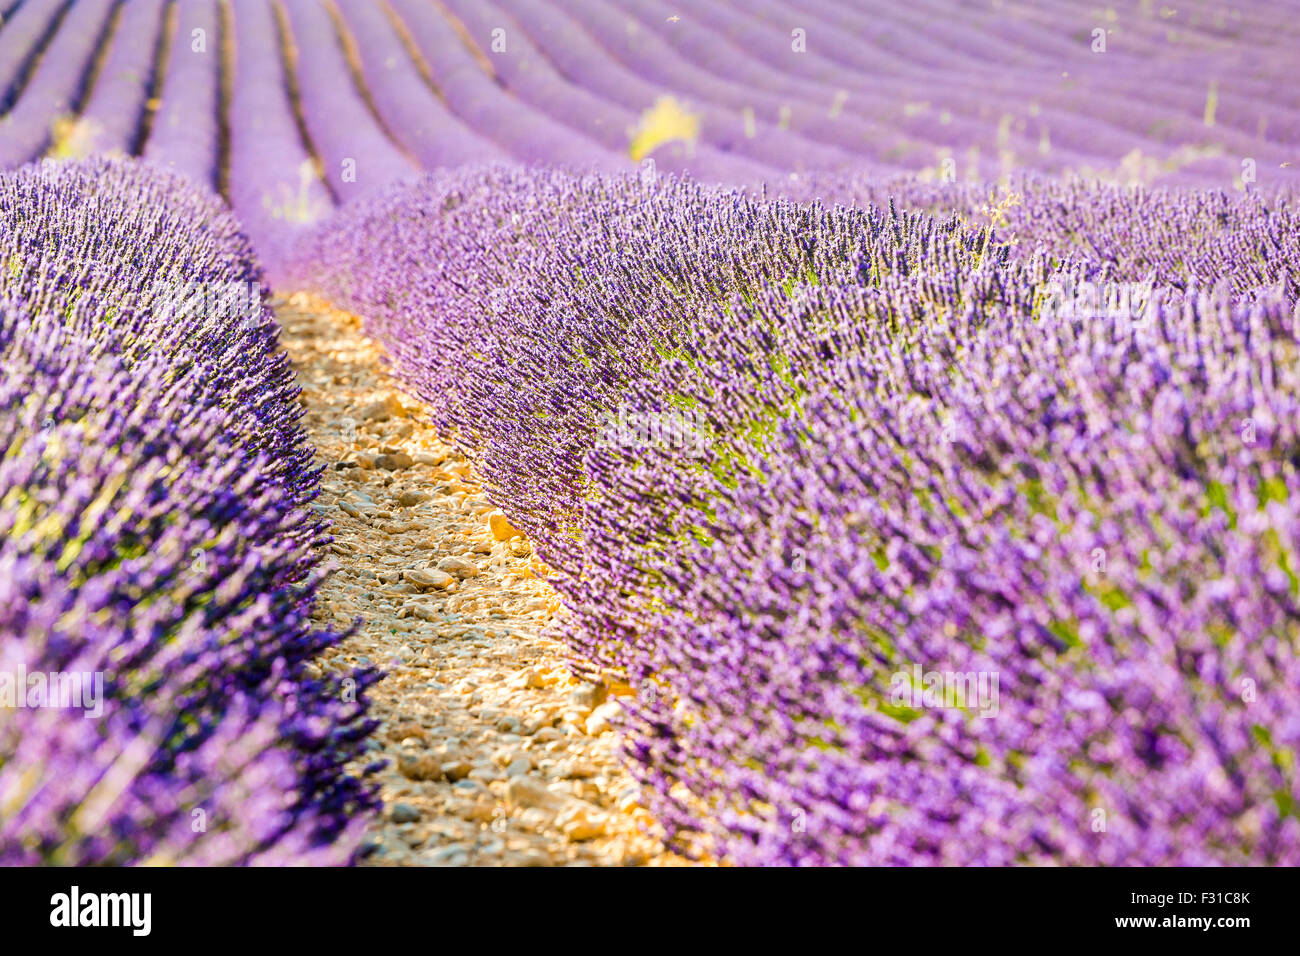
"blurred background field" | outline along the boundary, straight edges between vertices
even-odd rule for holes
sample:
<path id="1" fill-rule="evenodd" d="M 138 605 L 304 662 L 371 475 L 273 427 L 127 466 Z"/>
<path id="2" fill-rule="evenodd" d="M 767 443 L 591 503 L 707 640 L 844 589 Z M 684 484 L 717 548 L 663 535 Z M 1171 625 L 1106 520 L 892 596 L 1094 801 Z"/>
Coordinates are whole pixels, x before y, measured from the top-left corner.
<path id="1" fill-rule="evenodd" d="M 1300 31 L 1292 3 L 725 0 L 0 0 L 0 673 L 107 672 L 103 720 L 22 706 L 0 710 L 0 863 L 350 863 L 377 849 L 364 835 L 380 814 L 378 713 L 394 714 L 396 694 L 367 654 L 337 655 L 356 635 L 332 604 L 321 628 L 326 547 L 394 618 L 368 622 L 367 647 L 441 708 L 448 624 L 478 606 L 485 579 L 526 562 L 545 620 L 568 660 L 506 676 L 486 654 L 455 673 L 463 733 L 446 731 L 439 712 L 382 726 L 404 803 L 386 809 L 385 835 L 418 849 L 456 806 L 474 839 L 425 856 L 462 866 L 502 832 L 582 842 L 619 830 L 613 814 L 635 809 L 680 857 L 753 865 L 1293 865 L 1300 862 L 1300 227 L 1296 188 L 1300 95 L 1291 77 Z M 310 293 L 359 318 L 375 367 L 407 391 L 341 415 L 315 367 L 308 417 L 266 299 L 268 291 Z M 347 481 L 395 501 L 457 508 L 444 539 L 382 543 L 420 526 L 346 492 Z M 574 756 L 587 738 L 616 732 L 628 788 Z M 321 491 L 351 519 L 348 542 L 331 540 Z M 483 705 L 485 689 L 542 709 L 513 717 Z M 318 461 L 303 417 L 343 455 Z M 568 703 L 537 704 L 563 684 Z"/>

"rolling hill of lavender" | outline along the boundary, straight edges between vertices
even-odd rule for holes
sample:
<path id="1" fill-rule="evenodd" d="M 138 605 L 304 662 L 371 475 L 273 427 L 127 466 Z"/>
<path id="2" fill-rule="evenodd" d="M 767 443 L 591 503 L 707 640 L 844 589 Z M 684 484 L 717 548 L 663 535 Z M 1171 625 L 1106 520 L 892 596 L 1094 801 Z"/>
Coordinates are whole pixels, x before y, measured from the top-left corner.
<path id="1" fill-rule="evenodd" d="M 311 662 L 348 636 L 311 622 L 330 529 L 313 505 L 322 484 L 269 298 L 306 291 L 358 316 L 442 435 L 469 456 L 493 503 L 528 540 L 566 609 L 553 626 L 574 672 L 617 698 L 622 757 L 671 849 L 693 859 L 737 865 L 1300 865 L 1300 91 L 1291 79 L 1300 30 L 1291 3 L 1022 0 L 562 0 L 0 0 L 0 864 L 350 864 L 381 805 L 367 752 L 382 675 L 372 668 L 322 674 Z M 85 708 L 42 704 L 68 674 L 100 681 Z"/>

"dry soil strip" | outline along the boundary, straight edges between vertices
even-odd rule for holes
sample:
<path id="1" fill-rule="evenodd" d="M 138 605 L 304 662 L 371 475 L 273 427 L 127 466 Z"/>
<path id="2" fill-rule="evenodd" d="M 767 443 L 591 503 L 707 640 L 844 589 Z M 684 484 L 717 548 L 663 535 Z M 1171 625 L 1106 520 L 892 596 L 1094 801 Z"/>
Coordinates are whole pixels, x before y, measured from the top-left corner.
<path id="1" fill-rule="evenodd" d="M 576 683 L 563 664 L 563 647 L 539 633 L 560 607 L 556 594 L 535 575 L 529 544 L 498 524 L 496 535 L 468 463 L 434 434 L 421 403 L 403 393 L 385 371 L 380 347 L 361 333 L 359 319 L 299 294 L 277 304 L 283 344 L 300 378 L 307 431 L 326 470 L 317 506 L 334 522 L 333 571 L 322 588 L 316 616 L 321 624 L 345 628 L 358 616 L 366 621 L 360 631 L 318 662 L 328 670 L 372 663 L 390 672 L 369 694 L 382 725 L 371 742 L 372 758 L 386 758 L 390 765 L 380 776 L 386 813 L 371 827 L 369 865 L 658 865 L 685 862 L 664 850 L 631 777 L 618 765 L 618 740 L 608 724 L 619 705 L 593 686 Z"/>

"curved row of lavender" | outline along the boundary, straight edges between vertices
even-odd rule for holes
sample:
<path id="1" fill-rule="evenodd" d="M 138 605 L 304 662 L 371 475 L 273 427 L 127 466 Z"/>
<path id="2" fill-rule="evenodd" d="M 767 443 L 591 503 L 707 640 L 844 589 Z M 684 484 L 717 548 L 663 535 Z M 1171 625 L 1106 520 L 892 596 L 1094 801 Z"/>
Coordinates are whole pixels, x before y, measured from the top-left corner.
<path id="1" fill-rule="evenodd" d="M 247 241 L 219 200 L 178 177 L 127 162 L 97 160 L 74 164 L 45 163 L 0 175 L 0 483 L 0 805 L 0 864 L 341 863 L 351 860 L 376 799 L 371 785 L 344 768 L 363 754 L 369 672 L 313 680 L 303 667 L 340 635 L 312 629 L 310 617 L 325 526 L 310 506 L 319 480 L 300 426 L 296 390 L 271 317 L 256 291 L 260 278 Z"/>
<path id="2" fill-rule="evenodd" d="M 985 863 L 1224 864 L 1300 862 L 1300 722 L 1300 432 L 1300 320 L 1290 279 L 1300 267 L 1300 212 L 1290 196 L 1140 193 L 1028 181 L 990 213 L 973 193 L 957 197 L 958 216 L 772 202 L 665 179 L 585 177 L 495 168 L 410 185 L 345 210 L 300 249 L 302 279 L 365 317 L 443 429 L 472 450 L 510 520 L 533 538 L 574 614 L 566 633 L 581 669 L 607 674 L 628 697 L 627 756 L 652 795 L 652 810 L 683 847 L 742 863 Z M 1137 308 L 1098 307 L 1064 292 L 1085 289 L 1155 289 Z M 903 208 L 955 198 L 932 184 L 901 192 Z"/>
<path id="3" fill-rule="evenodd" d="M 1008 0 L 990 8 L 944 0 L 882 4 L 833 0 L 702 0 L 683 11 L 668 0 L 359 0 L 345 4 L 321 0 L 175 0 L 22 1 L 0 23 L 0 166 L 15 166 L 43 155 L 80 156 L 103 150 L 144 155 L 218 189 L 232 203 L 273 273 L 303 224 L 339 204 L 428 170 L 499 160 L 617 173 L 652 158 L 660 170 L 708 181 L 802 194 L 807 177 L 825 173 L 912 174 L 952 183 L 978 183 L 1026 173 L 1081 173 L 1123 182 L 1269 188 L 1295 181 L 1300 102 L 1287 80 L 1297 35 L 1288 3 L 1277 0 L 1230 8 L 1214 0 L 1098 11 L 1066 0 Z"/>

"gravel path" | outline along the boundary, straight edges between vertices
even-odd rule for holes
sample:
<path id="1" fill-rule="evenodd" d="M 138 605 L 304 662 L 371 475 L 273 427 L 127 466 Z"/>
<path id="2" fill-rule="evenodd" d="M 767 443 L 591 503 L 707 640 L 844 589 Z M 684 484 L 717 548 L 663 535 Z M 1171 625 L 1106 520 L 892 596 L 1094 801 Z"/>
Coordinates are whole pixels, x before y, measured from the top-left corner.
<path id="1" fill-rule="evenodd" d="M 637 786 L 618 763 L 618 740 L 608 723 L 620 704 L 598 687 L 576 682 L 563 664 L 563 647 L 540 633 L 560 607 L 557 594 L 540 579 L 528 545 L 483 498 L 467 461 L 435 436 L 421 402 L 401 392 L 383 368 L 381 348 L 361 333 L 358 319 L 302 295 L 277 302 L 284 346 L 297 369 L 306 413 L 303 422 L 327 469 L 318 506 L 334 522 L 333 571 L 322 588 L 316 618 L 322 623 L 345 629 L 358 616 L 366 621 L 359 633 L 325 655 L 319 666 L 332 669 L 373 662 L 389 673 L 370 693 L 382 724 L 371 742 L 373 755 L 390 761 L 381 775 L 385 814 L 371 829 L 368 865 L 665 865 L 685 862 L 665 852 L 648 815 L 639 805 Z"/>

